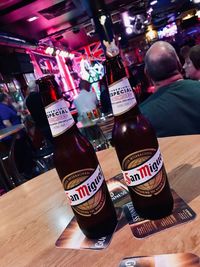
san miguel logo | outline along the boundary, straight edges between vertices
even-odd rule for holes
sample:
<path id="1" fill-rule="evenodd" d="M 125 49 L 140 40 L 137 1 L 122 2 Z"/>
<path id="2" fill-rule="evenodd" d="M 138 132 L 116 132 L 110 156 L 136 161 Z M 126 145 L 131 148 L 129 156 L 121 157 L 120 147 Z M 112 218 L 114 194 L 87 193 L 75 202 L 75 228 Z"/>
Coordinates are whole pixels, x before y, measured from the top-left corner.
<path id="1" fill-rule="evenodd" d="M 158 174 L 161 169 L 163 165 L 163 162 L 161 154 L 159 150 L 159 148 L 154 155 L 148 160 L 142 164 L 133 168 L 129 170 L 125 171 L 122 172 L 126 183 L 129 186 L 137 186 L 144 183 L 148 181 Z"/>
<path id="2" fill-rule="evenodd" d="M 62 182 L 65 189 L 66 194 L 70 204 L 74 210 L 82 215 L 88 216 L 93 213 L 93 214 L 99 212 L 103 206 L 105 202 L 105 197 L 103 187 L 104 180 L 104 176 L 101 169 L 99 165 L 92 174 L 90 169 L 81 170 L 71 174 L 65 177 Z"/>

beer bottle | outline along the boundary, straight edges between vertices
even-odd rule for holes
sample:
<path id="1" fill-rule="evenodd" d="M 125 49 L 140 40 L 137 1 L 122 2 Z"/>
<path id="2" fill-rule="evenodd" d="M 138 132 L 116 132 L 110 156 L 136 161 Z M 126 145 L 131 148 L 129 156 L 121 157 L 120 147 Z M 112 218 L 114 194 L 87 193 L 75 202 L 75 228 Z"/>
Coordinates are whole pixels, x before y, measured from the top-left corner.
<path id="1" fill-rule="evenodd" d="M 119 54 L 119 50 L 116 46 L 114 42 L 110 43 L 111 44 L 105 43 L 107 47 L 106 58 L 106 72 L 110 98 L 111 100 L 114 117 L 113 140 L 116 151 L 122 170 L 124 180 L 128 187 L 133 204 L 136 211 L 141 217 L 149 219 L 158 219 L 170 214 L 173 208 L 173 198 L 170 189 L 165 169 L 155 133 L 149 122 L 140 112 L 134 93 L 126 76 L 126 72 Z"/>
<path id="2" fill-rule="evenodd" d="M 65 100 L 62 98 L 53 76 L 49 75 L 38 80 L 37 81 L 47 117 L 54 140 L 55 151 L 54 154 L 54 161 L 57 172 L 62 182 L 66 194 L 80 228 L 87 238 L 98 238 L 112 233 L 116 227 L 117 221 L 116 213 L 103 174 L 93 147 L 90 143 L 79 131 L 67 107 Z"/>

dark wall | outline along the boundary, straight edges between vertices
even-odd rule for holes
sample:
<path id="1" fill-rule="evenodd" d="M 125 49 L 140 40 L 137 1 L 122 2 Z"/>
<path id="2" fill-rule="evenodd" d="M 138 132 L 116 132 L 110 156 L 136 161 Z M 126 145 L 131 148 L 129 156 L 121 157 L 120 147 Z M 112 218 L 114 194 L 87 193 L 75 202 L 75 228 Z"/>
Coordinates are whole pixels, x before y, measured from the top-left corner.
<path id="1" fill-rule="evenodd" d="M 24 53 L 20 53 L 14 52 L 15 53 L 5 54 L 3 55 L 2 53 L 0 56 L 0 73 L 5 74 L 14 74 L 29 73 L 34 72 L 32 63 L 29 55 Z"/>

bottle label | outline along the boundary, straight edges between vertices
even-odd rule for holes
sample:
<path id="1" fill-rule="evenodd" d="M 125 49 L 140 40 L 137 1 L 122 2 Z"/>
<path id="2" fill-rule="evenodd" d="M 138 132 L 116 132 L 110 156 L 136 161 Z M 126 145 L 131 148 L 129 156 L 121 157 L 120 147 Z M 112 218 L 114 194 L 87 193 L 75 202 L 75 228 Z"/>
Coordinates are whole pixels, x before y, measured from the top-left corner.
<path id="1" fill-rule="evenodd" d="M 93 214 L 97 214 L 104 206 L 106 199 L 106 190 L 105 192 L 106 187 L 102 186 L 104 182 L 104 176 L 102 172 L 101 168 L 98 164 L 96 170 L 92 169 L 85 169 L 74 172 L 68 175 L 64 178 L 62 182 L 68 199 L 70 204 L 76 213 L 78 213 L 83 216 L 90 216 Z"/>
<path id="2" fill-rule="evenodd" d="M 159 148 L 157 151 L 154 149 L 147 149 L 138 151 L 129 155 L 123 160 L 122 167 L 124 170 L 122 171 L 125 182 L 127 186 L 131 187 L 134 192 L 140 195 L 144 196 L 149 197 L 153 195 L 156 195 L 161 192 L 166 182 L 166 174 L 163 163 L 163 160 Z"/>
<path id="3" fill-rule="evenodd" d="M 123 78 L 109 86 L 109 93 L 111 101 L 114 117 L 122 114 L 126 112 L 136 105 L 137 103 L 134 93 L 127 78 Z"/>
<path id="4" fill-rule="evenodd" d="M 50 127 L 53 137 L 56 137 L 60 135 L 66 131 L 75 124 L 74 120 L 68 108 L 65 100 L 63 99 L 58 99 L 60 100 L 56 101 L 45 107 L 45 110 Z"/>

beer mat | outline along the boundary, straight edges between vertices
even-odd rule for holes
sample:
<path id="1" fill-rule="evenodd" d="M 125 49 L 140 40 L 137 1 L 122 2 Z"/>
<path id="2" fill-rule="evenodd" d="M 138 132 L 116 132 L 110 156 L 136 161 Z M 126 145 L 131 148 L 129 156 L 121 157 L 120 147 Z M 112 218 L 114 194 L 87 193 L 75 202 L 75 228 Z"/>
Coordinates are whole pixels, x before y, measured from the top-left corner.
<path id="1" fill-rule="evenodd" d="M 74 249 L 82 249 L 101 250 L 107 248 L 111 241 L 113 234 L 96 239 L 87 239 L 80 229 L 76 220 L 74 216 L 56 242 L 55 246 L 59 248 Z M 119 182 L 121 175 L 117 175 L 117 179 L 112 178 L 107 181 L 107 185 L 110 192 L 111 197 L 115 206 L 118 218 L 118 223 L 114 232 L 120 230 L 123 226 L 127 224 L 127 221 L 123 212 L 122 206 L 131 201 L 127 189 L 123 184 Z"/>
<path id="2" fill-rule="evenodd" d="M 189 253 L 178 253 L 176 254 L 169 254 L 157 255 L 151 256 L 137 257 L 124 258 L 120 263 L 119 267 L 128 267 L 126 266 L 133 267 L 183 267 L 199 267 L 200 265 L 199 257 L 197 255 Z"/>
<path id="3" fill-rule="evenodd" d="M 195 212 L 191 209 L 183 199 L 172 189 L 171 189 L 174 200 L 174 207 L 171 215 L 168 216 L 164 218 L 156 220 L 146 220 L 140 217 L 139 216 L 136 212 L 133 206 L 132 202 L 126 203 L 123 207 L 124 212 L 131 228 L 133 235 L 137 238 L 144 238 L 148 236 L 169 228 L 188 222 L 194 219 L 196 216 Z"/>

